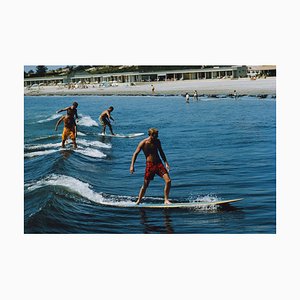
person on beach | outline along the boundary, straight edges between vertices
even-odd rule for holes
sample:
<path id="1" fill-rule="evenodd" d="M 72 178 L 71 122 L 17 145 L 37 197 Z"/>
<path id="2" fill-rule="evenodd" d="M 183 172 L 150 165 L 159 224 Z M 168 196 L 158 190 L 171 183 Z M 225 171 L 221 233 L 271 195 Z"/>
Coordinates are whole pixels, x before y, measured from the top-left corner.
<path id="1" fill-rule="evenodd" d="M 65 143 L 68 138 L 69 137 L 70 137 L 73 143 L 73 148 L 76 149 L 77 147 L 76 139 L 77 133 L 77 129 L 75 121 L 73 117 L 69 115 L 65 115 L 60 118 L 56 124 L 55 129 L 56 132 L 58 127 L 63 120 L 64 124 L 64 127 L 62 135 L 62 147 L 65 148 Z"/>
<path id="2" fill-rule="evenodd" d="M 102 126 L 102 134 L 105 134 L 106 128 L 106 126 L 108 126 L 112 135 L 116 135 L 113 132 L 112 126 L 110 120 L 110 119 L 114 121 L 113 117 L 112 119 L 111 113 L 114 109 L 111 105 L 109 108 L 101 113 L 99 117 L 99 120 Z"/>
<path id="3" fill-rule="evenodd" d="M 152 93 L 156 92 L 155 91 L 155 88 L 153 84 L 152 83 L 151 88 Z"/>
<path id="4" fill-rule="evenodd" d="M 172 204 L 169 200 L 169 194 L 171 186 L 171 180 L 168 172 L 170 168 L 160 142 L 158 138 L 158 130 L 155 128 L 149 128 L 148 133 L 149 137 L 141 141 L 133 154 L 130 169 L 130 173 L 133 174 L 135 170 L 134 166 L 137 156 L 142 149 L 146 158 L 146 166 L 143 185 L 140 190 L 136 204 L 138 205 L 145 194 L 151 180 L 153 180 L 155 175 L 156 174 L 163 178 L 165 182 L 164 195 L 164 204 Z M 166 167 L 162 164 L 161 158 L 164 162 Z"/>
<path id="5" fill-rule="evenodd" d="M 189 93 L 186 93 L 185 97 L 186 99 L 186 103 L 189 103 Z"/>

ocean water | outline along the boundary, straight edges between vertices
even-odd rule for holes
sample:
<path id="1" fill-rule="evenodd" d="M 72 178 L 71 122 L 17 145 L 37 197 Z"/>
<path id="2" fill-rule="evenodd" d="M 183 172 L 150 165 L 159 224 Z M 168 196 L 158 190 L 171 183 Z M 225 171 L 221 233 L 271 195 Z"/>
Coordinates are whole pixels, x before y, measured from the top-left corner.
<path id="1" fill-rule="evenodd" d="M 24 98 L 24 179 L 24 233 L 153 233 L 243 234 L 276 233 L 276 99 L 272 98 L 241 97 L 238 101 L 228 97 L 216 98 L 203 97 L 200 101 L 191 100 L 188 105 L 182 96 L 110 96 L 106 97 L 88 96 L 65 97 L 41 96 Z M 158 209 L 109 207 L 104 203 L 131 203 L 135 201 L 143 180 L 145 161 L 144 154 L 140 153 L 136 161 L 134 174 L 128 173 L 132 155 L 140 141 L 147 136 L 147 130 L 151 127 L 159 128 L 159 137 L 171 168 L 170 175 L 172 182 L 170 199 L 175 202 L 198 202 L 245 198 L 241 201 L 222 207 L 215 205 L 200 209 Z M 74 100 L 79 103 L 78 111 L 80 118 L 78 126 L 78 150 L 72 150 L 70 141 L 64 150 L 60 147 L 63 124 L 55 132 L 54 127 L 61 114 L 54 113 L 59 109 L 70 105 Z M 115 108 L 112 114 L 114 131 L 119 134 L 144 133 L 143 136 L 132 138 L 117 138 L 100 136 L 101 127 L 98 121 L 99 114 L 111 105 Z M 148 188 L 144 203 L 162 203 L 164 183 L 157 175 Z"/>

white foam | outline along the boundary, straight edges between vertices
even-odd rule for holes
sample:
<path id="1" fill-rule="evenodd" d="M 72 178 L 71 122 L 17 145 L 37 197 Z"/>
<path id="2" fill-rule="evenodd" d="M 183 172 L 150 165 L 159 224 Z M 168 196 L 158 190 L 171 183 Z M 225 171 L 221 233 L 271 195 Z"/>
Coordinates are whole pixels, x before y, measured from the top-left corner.
<path id="1" fill-rule="evenodd" d="M 107 157 L 105 156 L 107 155 L 102 152 L 96 149 L 88 148 L 83 149 L 83 148 L 80 147 L 75 151 L 78 152 L 83 155 L 95 158 L 102 158 Z"/>
<path id="2" fill-rule="evenodd" d="M 214 204 L 214 202 L 221 200 L 220 199 L 214 196 L 208 195 L 204 195 L 206 196 L 196 196 L 198 197 L 194 200 L 190 200 L 190 202 L 199 203 L 203 202 L 206 203 L 211 203 L 211 205 L 205 206 L 201 206 L 196 208 L 192 208 L 195 210 L 208 211 L 215 211 L 218 207 L 219 206 Z"/>
<path id="3" fill-rule="evenodd" d="M 99 126 L 98 123 L 89 116 L 82 116 L 79 120 L 77 124 L 81 126 L 91 127 L 94 126 L 98 127 Z"/>
<path id="4" fill-rule="evenodd" d="M 48 144 L 31 145 L 25 145 L 25 149 L 27 150 L 42 149 L 52 148 L 56 148 L 62 145 L 60 144 L 62 143 L 50 143 Z"/>
<path id="5" fill-rule="evenodd" d="M 77 131 L 77 135 L 80 136 L 85 136 L 87 135 L 81 132 Z"/>
<path id="6" fill-rule="evenodd" d="M 112 147 L 111 146 L 110 144 L 106 144 L 99 141 L 88 141 L 84 139 L 77 139 L 77 143 L 82 145 L 85 146 L 92 146 L 100 148 L 104 148 L 108 149 Z"/>
<path id="7" fill-rule="evenodd" d="M 40 120 L 39 119 L 38 123 L 43 123 L 57 119 L 60 117 L 61 117 L 61 115 L 56 113 L 46 119 Z"/>
<path id="8" fill-rule="evenodd" d="M 189 202 L 207 202 L 205 203 L 210 202 L 215 202 L 220 200 L 220 199 L 214 196 L 208 195 L 204 195 L 206 196 L 196 196 L 198 197 L 194 200 L 193 200 Z"/>
<path id="9" fill-rule="evenodd" d="M 35 183 L 30 185 L 26 188 L 30 191 L 46 186 L 61 186 L 67 188 L 68 190 L 94 202 L 100 203 L 104 203 L 104 198 L 101 194 L 94 192 L 89 184 L 81 181 L 75 178 L 69 176 L 52 174 L 44 179 L 40 180 Z"/>
<path id="10" fill-rule="evenodd" d="M 111 145 L 105 144 L 101 142 L 97 141 L 89 141 L 82 139 L 78 139 L 77 142 L 80 145 L 76 151 L 83 155 L 95 158 L 102 158 L 106 157 L 106 154 L 99 150 L 91 148 L 84 148 L 81 146 L 92 146 L 100 148 L 111 148 Z M 39 144 L 37 145 L 25 145 L 25 150 L 36 150 L 38 149 L 40 151 L 30 152 L 25 154 L 24 157 L 32 157 L 50 154 L 56 152 L 56 151 L 64 149 L 65 148 L 61 148 L 61 144 L 60 142 L 58 143 Z M 72 141 L 67 141 L 66 144 L 67 147 L 72 145 Z M 56 149 L 51 149 L 51 148 L 55 148 Z"/>
<path id="11" fill-rule="evenodd" d="M 47 150 L 32 152 L 26 153 L 25 152 L 24 157 L 32 157 L 46 155 L 53 153 L 57 151 L 58 151 L 58 149 L 54 150 L 56 149 L 50 149 L 52 150 Z"/>

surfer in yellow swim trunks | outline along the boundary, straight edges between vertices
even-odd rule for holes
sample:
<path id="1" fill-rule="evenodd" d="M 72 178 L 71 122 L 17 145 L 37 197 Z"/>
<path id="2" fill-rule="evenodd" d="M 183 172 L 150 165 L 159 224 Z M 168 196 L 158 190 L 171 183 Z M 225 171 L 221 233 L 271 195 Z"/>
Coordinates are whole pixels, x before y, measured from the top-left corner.
<path id="1" fill-rule="evenodd" d="M 62 135 L 62 146 L 64 149 L 66 140 L 70 137 L 73 143 L 73 148 L 76 149 L 77 147 L 76 138 L 77 134 L 76 130 L 77 132 L 75 121 L 73 116 L 67 115 L 61 117 L 56 124 L 55 129 L 56 132 L 57 130 L 57 128 L 63 120 L 64 124 L 64 127 Z"/>
<path id="2" fill-rule="evenodd" d="M 111 113 L 114 109 L 111 105 L 109 108 L 101 113 L 99 117 L 99 120 L 102 126 L 102 134 L 105 134 L 106 126 L 108 126 L 112 135 L 116 135 L 113 132 L 113 130 L 111 124 L 110 119 L 114 121 L 114 120 L 111 115 Z"/>
<path id="3" fill-rule="evenodd" d="M 164 204 L 172 204 L 169 200 L 169 194 L 171 186 L 171 180 L 167 170 L 171 169 L 170 168 L 160 142 L 158 138 L 158 130 L 154 128 L 149 128 L 148 133 L 149 137 L 140 142 L 135 151 L 132 158 L 130 169 L 130 173 L 133 174 L 135 170 L 134 171 L 134 166 L 137 156 L 142 149 L 146 158 L 146 166 L 143 186 L 141 187 L 136 204 L 140 203 L 149 185 L 150 181 L 154 179 L 155 174 L 156 174 L 163 178 L 165 182 L 164 195 Z M 166 167 L 162 164 L 161 158 L 164 162 Z"/>

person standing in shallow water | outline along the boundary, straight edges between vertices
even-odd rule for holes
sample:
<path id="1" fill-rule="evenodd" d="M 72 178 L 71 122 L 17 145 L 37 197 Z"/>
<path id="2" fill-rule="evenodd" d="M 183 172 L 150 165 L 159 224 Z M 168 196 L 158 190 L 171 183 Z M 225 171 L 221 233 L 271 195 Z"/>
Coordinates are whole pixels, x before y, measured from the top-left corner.
<path id="1" fill-rule="evenodd" d="M 187 92 L 185 96 L 186 100 L 186 103 L 189 103 L 189 94 Z"/>
<path id="2" fill-rule="evenodd" d="M 140 190 L 136 204 L 138 205 L 141 201 L 149 185 L 150 181 L 154 179 L 155 174 L 156 174 L 163 178 L 165 182 L 164 195 L 164 204 L 172 204 L 169 200 L 169 194 L 171 186 L 171 180 L 168 172 L 170 168 L 160 142 L 158 138 L 158 130 L 155 128 L 149 128 L 148 133 L 149 137 L 140 142 L 137 147 L 133 154 L 130 169 L 130 173 L 133 174 L 135 170 L 134 166 L 137 156 L 142 149 L 146 158 L 146 166 L 143 185 Z M 161 161 L 161 159 L 164 161 L 166 168 L 164 166 Z"/>
<path id="3" fill-rule="evenodd" d="M 197 100 L 198 102 L 198 94 L 196 89 L 194 92 L 194 100 Z"/>

